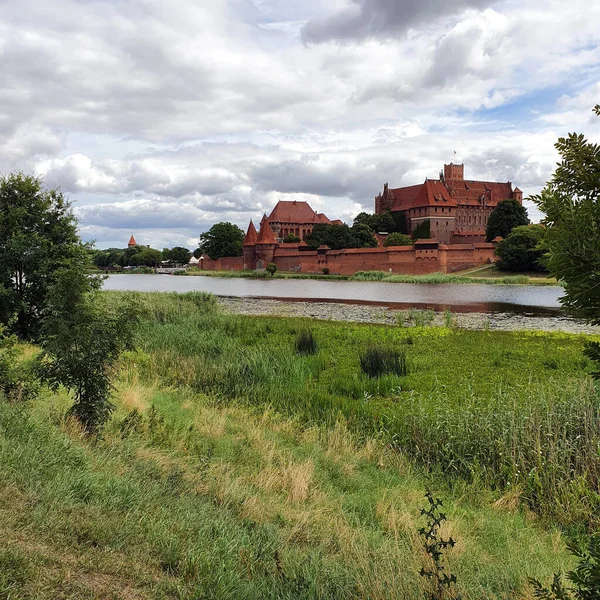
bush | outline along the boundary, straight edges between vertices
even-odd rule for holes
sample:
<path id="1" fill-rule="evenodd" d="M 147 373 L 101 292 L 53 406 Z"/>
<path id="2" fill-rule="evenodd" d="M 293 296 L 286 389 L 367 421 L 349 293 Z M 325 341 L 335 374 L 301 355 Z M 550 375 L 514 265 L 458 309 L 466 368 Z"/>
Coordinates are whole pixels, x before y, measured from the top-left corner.
<path id="1" fill-rule="evenodd" d="M 37 394 L 39 387 L 38 381 L 34 374 L 34 371 L 29 361 L 19 360 L 18 351 L 16 344 L 17 340 L 15 336 L 4 336 L 2 328 L 0 326 L 0 394 L 9 400 L 14 401 L 22 401 L 27 400 L 33 397 Z"/>
<path id="2" fill-rule="evenodd" d="M 384 247 L 395 246 L 408 246 L 413 245 L 412 239 L 407 235 L 399 233 L 391 233 L 386 239 L 384 243 Z"/>
<path id="3" fill-rule="evenodd" d="M 311 330 L 305 330 L 300 332 L 297 336 L 295 345 L 297 354 L 305 355 L 316 354 L 318 350 L 318 346 Z"/>
<path id="4" fill-rule="evenodd" d="M 378 346 L 372 346 L 365 351 L 360 357 L 360 363 L 362 371 L 370 377 L 378 377 L 385 374 L 392 374 L 404 377 L 407 373 L 406 357 L 397 350 L 390 348 L 385 348 Z"/>
<path id="5" fill-rule="evenodd" d="M 324 267 L 322 270 L 322 273 L 325 275 L 329 275 L 330 273 L 330 269 L 328 267 Z"/>
<path id="6" fill-rule="evenodd" d="M 509 234 L 507 238 L 499 242 L 496 248 L 496 254 L 500 259 L 498 265 L 502 270 L 515 271 L 543 271 L 544 269 L 540 261 L 544 251 L 541 246 L 544 240 L 545 234 L 545 228 L 540 225 L 531 225 L 529 226 L 519 226 L 514 228 Z"/>
<path id="7" fill-rule="evenodd" d="M 272 276 L 276 273 L 277 269 L 277 265 L 274 263 L 269 263 L 265 269 L 267 273 Z"/>
<path id="8" fill-rule="evenodd" d="M 283 243 L 298 243 L 301 241 L 299 237 L 291 233 L 286 235 L 283 239 Z"/>
<path id="9" fill-rule="evenodd" d="M 357 271 L 352 277 L 352 279 L 363 281 L 380 281 L 388 275 L 382 271 Z"/>

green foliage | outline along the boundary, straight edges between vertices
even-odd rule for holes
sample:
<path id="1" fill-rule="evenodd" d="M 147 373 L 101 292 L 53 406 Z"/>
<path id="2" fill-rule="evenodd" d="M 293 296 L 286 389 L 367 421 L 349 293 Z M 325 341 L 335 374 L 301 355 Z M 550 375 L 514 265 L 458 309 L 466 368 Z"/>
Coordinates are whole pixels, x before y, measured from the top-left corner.
<path id="1" fill-rule="evenodd" d="M 330 273 L 330 269 L 327 267 L 323 267 L 322 270 L 323 275 L 329 275 Z"/>
<path id="2" fill-rule="evenodd" d="M 531 197 L 545 215 L 543 222 L 547 228 L 547 253 L 545 264 L 549 271 L 565 284 L 565 294 L 561 301 L 569 310 L 595 324 L 600 324 L 600 144 L 590 143 L 580 134 L 574 133 L 559 139 L 555 146 L 561 156 L 561 160 L 553 176 L 540 195 Z"/>
<path id="3" fill-rule="evenodd" d="M 94 250 L 93 253 L 92 260 L 93 264 L 100 268 L 117 267 L 121 267 L 126 266 L 125 253 L 125 249 L 112 248 L 102 250 Z"/>
<path id="4" fill-rule="evenodd" d="M 228 222 L 221 222 L 212 226 L 208 232 L 205 232 L 200 235 L 199 246 L 198 250 L 202 253 L 207 254 L 211 259 L 215 260 L 219 258 L 228 257 L 242 256 L 243 248 L 244 233 L 238 226 Z"/>
<path id="5" fill-rule="evenodd" d="M 314 226 L 310 235 L 305 238 L 306 243 L 311 247 L 316 248 L 321 245 L 326 245 L 333 249 L 338 249 L 351 248 L 355 247 L 355 240 L 351 230 L 346 224 L 327 224 L 319 223 Z"/>
<path id="6" fill-rule="evenodd" d="M 448 573 L 444 565 L 444 552 L 449 548 L 453 548 L 457 542 L 451 537 L 444 539 L 440 533 L 440 528 L 447 519 L 446 515 L 439 510 L 443 504 L 441 499 L 434 497 L 431 492 L 427 490 L 426 497 L 429 505 L 421 510 L 421 516 L 426 517 L 426 526 L 419 529 L 419 535 L 424 538 L 424 549 L 431 561 L 431 565 L 421 568 L 420 576 L 428 580 L 430 585 L 425 594 L 426 600 L 444 600 L 450 598 L 460 600 L 460 596 L 455 595 L 453 591 L 457 580 L 456 575 Z"/>
<path id="7" fill-rule="evenodd" d="M 353 224 L 353 228 L 361 225 L 365 225 L 374 233 L 384 232 L 389 233 L 399 231 L 398 226 L 394 218 L 394 215 L 388 211 L 385 211 L 377 214 L 371 214 L 364 212 L 358 214 L 355 218 Z"/>
<path id="8" fill-rule="evenodd" d="M 378 246 L 378 243 L 371 229 L 365 224 L 354 224 L 350 229 L 353 240 L 353 247 L 360 248 L 373 248 Z"/>
<path id="9" fill-rule="evenodd" d="M 42 327 L 42 345 L 41 370 L 43 377 L 55 389 L 61 385 L 74 392 L 75 402 L 69 411 L 84 427 L 89 432 L 96 432 L 107 420 L 114 408 L 110 401 L 112 371 L 121 352 L 131 346 L 137 319 L 136 309 L 132 303 L 121 303 L 112 306 L 98 292 L 101 282 L 99 278 L 85 275 L 76 269 L 66 269 L 57 273 L 56 281 L 49 291 L 47 308 Z"/>
<path id="10" fill-rule="evenodd" d="M 544 271 L 544 267 L 541 261 L 544 251 L 543 247 L 544 243 L 546 230 L 542 225 L 530 225 L 518 226 L 512 229 L 508 236 L 497 244 L 495 253 L 500 258 L 498 265 L 500 269 L 508 271 Z"/>
<path id="11" fill-rule="evenodd" d="M 183 265 L 187 265 L 192 256 L 192 254 L 187 248 L 183 247 L 173 247 L 172 249 L 164 248 L 162 252 L 162 259 L 169 261 L 176 264 Z"/>
<path id="12" fill-rule="evenodd" d="M 310 355 L 318 353 L 318 346 L 315 338 L 311 329 L 306 329 L 301 331 L 297 335 L 295 344 L 296 352 L 301 355 Z"/>
<path id="13" fill-rule="evenodd" d="M 141 267 L 155 267 L 159 266 L 163 256 L 161 251 L 143 246 L 132 246 L 124 250 L 124 259 L 126 266 Z"/>
<path id="14" fill-rule="evenodd" d="M 298 243 L 301 241 L 299 237 L 291 233 L 288 233 L 283 239 L 283 243 Z"/>
<path id="15" fill-rule="evenodd" d="M 17 338 L 13 335 L 5 335 L 5 329 L 0 324 L 0 396 L 3 396 L 9 400 L 17 402 L 31 399 L 36 395 L 39 389 L 37 378 L 35 377 L 33 365 L 31 361 L 23 360 L 20 356 L 17 346 Z"/>
<path id="16" fill-rule="evenodd" d="M 273 276 L 277 271 L 277 265 L 274 263 L 268 263 L 265 269 L 265 270 L 269 275 Z"/>
<path id="17" fill-rule="evenodd" d="M 419 224 L 412 232 L 412 237 L 413 241 L 420 239 L 429 239 L 431 236 L 430 224 L 430 220 L 426 219 Z"/>
<path id="18" fill-rule="evenodd" d="M 41 179 L 21 173 L 14 173 L 0 177 L 0 324 L 7 325 L 22 338 L 35 338 L 39 332 L 41 313 L 56 270 L 68 265 L 76 259 L 87 258 L 87 253 L 78 236 L 76 222 L 69 203 L 58 189 L 44 189 Z"/>
<path id="19" fill-rule="evenodd" d="M 591 536 L 586 550 L 582 550 L 575 543 L 567 544 L 571 554 L 578 559 L 577 567 L 567 574 L 567 580 L 575 587 L 566 587 L 560 574 L 555 574 L 550 588 L 545 588 L 537 579 L 531 579 L 530 582 L 534 589 L 535 598 L 542 600 L 598 600 L 600 596 L 600 535 Z"/>
<path id="20" fill-rule="evenodd" d="M 528 225 L 530 221 L 527 214 L 527 209 L 514 199 L 506 199 L 499 202 L 489 216 L 486 231 L 486 241 L 490 242 L 498 236 L 506 238 L 515 227 Z"/>
<path id="21" fill-rule="evenodd" d="M 379 377 L 385 374 L 391 374 L 401 376 L 405 376 L 407 372 L 406 356 L 393 348 L 388 348 L 377 345 L 374 345 L 366 349 L 360 356 L 360 364 L 362 371 L 370 377 Z"/>
<path id="22" fill-rule="evenodd" d="M 395 246 L 409 246 L 413 245 L 413 240 L 407 235 L 400 233 L 391 233 L 386 239 L 384 243 L 384 247 Z"/>

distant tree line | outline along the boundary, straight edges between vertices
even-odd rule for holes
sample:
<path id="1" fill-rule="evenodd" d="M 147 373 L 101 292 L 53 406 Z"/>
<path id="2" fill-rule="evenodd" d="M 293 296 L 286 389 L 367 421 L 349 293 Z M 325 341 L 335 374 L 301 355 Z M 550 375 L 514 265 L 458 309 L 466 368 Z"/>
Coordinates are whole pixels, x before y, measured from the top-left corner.
<path id="1" fill-rule="evenodd" d="M 92 261 L 94 265 L 102 269 L 113 268 L 136 267 L 155 267 L 160 265 L 162 261 L 168 261 L 174 264 L 187 264 L 192 256 L 192 252 L 183 247 L 165 248 L 161 251 L 140 245 L 124 248 L 126 249 L 112 248 L 101 250 L 92 250 Z"/>

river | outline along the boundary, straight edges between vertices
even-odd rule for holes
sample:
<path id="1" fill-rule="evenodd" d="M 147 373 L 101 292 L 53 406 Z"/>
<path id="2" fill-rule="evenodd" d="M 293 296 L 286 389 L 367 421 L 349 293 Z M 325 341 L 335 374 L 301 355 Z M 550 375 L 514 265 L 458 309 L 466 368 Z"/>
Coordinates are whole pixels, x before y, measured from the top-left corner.
<path id="1" fill-rule="evenodd" d="M 563 295 L 563 288 L 556 286 L 500 285 L 476 284 L 419 284 L 299 279 L 265 279 L 126 274 L 116 274 L 108 277 L 104 283 L 104 290 L 177 292 L 204 291 L 223 297 L 260 298 L 313 302 L 334 302 L 381 305 L 397 309 L 410 308 L 432 308 L 439 311 L 448 308 L 454 312 L 501 313 L 511 313 L 524 315 L 549 316 L 561 314 L 559 298 Z"/>

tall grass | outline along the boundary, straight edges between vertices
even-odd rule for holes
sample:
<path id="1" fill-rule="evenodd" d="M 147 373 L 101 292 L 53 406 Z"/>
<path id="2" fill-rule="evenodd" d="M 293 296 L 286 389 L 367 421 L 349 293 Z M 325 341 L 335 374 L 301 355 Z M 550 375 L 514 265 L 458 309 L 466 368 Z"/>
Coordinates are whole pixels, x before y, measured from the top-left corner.
<path id="1" fill-rule="evenodd" d="M 486 284 L 505 284 L 509 285 L 524 284 L 545 285 L 547 282 L 532 282 L 526 275 L 520 275 L 491 278 L 483 278 L 460 276 L 442 273 L 436 273 L 421 275 L 393 275 L 380 271 L 359 271 L 350 278 L 359 281 L 382 281 L 390 283 L 416 283 L 439 284 L 453 283 L 462 284 L 471 284 L 475 283 Z"/>
<path id="2" fill-rule="evenodd" d="M 295 351 L 296 332 L 306 327 L 303 320 L 233 316 L 220 313 L 209 301 L 164 295 L 151 295 L 154 314 L 141 325 L 142 354 L 134 358 L 148 377 L 158 376 L 167 383 L 211 394 L 224 403 L 239 402 L 272 407 L 310 423 L 332 424 L 341 413 L 355 431 L 364 436 L 382 436 L 425 468 L 442 471 L 445 477 L 480 482 L 502 493 L 516 494 L 535 511 L 569 525 L 595 527 L 599 525 L 600 413 L 598 393 L 589 376 L 590 363 L 582 354 L 582 336 L 501 332 L 476 332 L 427 327 L 424 319 L 410 331 L 410 345 L 406 329 L 314 321 L 311 328 L 320 341 L 318 354 L 300 357 Z M 360 357 L 370 346 L 383 344 L 406 355 L 408 376 L 391 373 L 372 378 L 361 371 Z"/>

